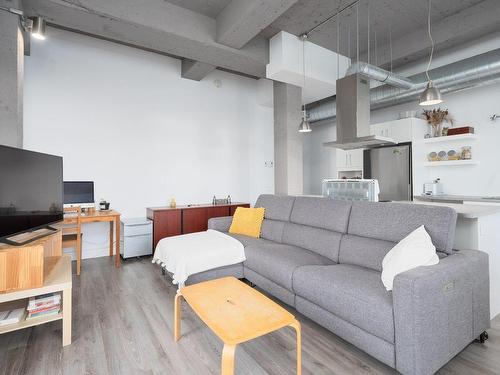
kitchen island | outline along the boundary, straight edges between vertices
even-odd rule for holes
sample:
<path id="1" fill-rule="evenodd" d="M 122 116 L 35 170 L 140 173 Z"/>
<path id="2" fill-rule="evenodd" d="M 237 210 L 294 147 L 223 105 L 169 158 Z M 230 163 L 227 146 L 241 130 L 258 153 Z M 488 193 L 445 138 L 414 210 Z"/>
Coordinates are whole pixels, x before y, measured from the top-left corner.
<path id="1" fill-rule="evenodd" d="M 479 250 L 488 253 L 489 257 L 490 297 L 490 314 L 493 319 L 500 311 L 500 204 L 478 204 L 482 200 L 470 201 L 466 201 L 462 204 L 458 203 L 449 203 L 441 201 L 415 200 L 412 204 L 418 204 L 447 206 L 453 208 L 457 213 L 457 224 L 454 243 L 454 249 L 470 249 Z M 415 197 L 416 200 L 421 197 Z M 460 201 L 456 199 L 453 201 Z"/>

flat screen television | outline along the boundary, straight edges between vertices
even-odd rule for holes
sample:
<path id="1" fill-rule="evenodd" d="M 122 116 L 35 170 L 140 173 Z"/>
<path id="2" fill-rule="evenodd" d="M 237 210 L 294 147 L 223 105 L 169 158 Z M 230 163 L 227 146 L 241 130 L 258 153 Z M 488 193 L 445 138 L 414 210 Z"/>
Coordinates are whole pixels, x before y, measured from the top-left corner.
<path id="1" fill-rule="evenodd" d="M 9 237 L 19 233 L 30 231 L 44 227 L 56 222 L 63 220 L 63 161 L 62 157 L 51 155 L 0 145 L 0 241 L 7 242 Z"/>

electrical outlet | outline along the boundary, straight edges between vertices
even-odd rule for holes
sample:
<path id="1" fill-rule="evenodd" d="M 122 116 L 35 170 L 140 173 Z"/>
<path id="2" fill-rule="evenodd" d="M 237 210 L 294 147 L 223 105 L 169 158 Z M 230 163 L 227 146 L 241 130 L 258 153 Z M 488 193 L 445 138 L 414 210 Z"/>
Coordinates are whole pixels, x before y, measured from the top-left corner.
<path id="1" fill-rule="evenodd" d="M 272 161 L 265 161 L 265 167 L 272 168 L 274 166 L 274 162 Z"/>

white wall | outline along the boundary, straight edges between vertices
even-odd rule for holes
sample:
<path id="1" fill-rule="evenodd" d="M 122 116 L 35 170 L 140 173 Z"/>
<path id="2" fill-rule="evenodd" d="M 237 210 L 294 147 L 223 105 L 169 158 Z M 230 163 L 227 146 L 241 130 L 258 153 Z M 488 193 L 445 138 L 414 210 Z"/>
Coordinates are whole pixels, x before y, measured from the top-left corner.
<path id="1" fill-rule="evenodd" d="M 230 194 L 233 200 L 254 202 L 259 193 L 273 192 L 273 169 L 264 166 L 266 160 L 273 160 L 273 109 L 258 105 L 258 81 L 215 70 L 200 82 L 180 78 L 180 61 L 175 59 L 56 29 L 49 29 L 47 41 L 32 43 L 31 56 L 26 58 L 24 105 L 24 148 L 64 156 L 64 179 L 69 180 L 95 180 L 95 199 L 104 198 L 125 217 L 145 216 L 145 207 L 166 205 L 174 196 L 179 204 L 210 202 L 214 194 L 220 197 Z M 85 227 L 83 257 L 107 254 L 107 225 L 92 224 Z M 220 80 L 221 87 L 214 86 L 214 80 Z"/>

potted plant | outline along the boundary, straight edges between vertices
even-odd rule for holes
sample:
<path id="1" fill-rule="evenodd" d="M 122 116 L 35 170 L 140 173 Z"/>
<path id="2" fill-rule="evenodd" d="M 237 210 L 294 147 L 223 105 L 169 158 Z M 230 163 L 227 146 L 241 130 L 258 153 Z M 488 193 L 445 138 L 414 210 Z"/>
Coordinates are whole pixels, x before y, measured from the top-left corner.
<path id="1" fill-rule="evenodd" d="M 440 108 L 436 108 L 438 109 L 426 110 L 423 111 L 423 117 L 428 123 L 431 127 L 431 137 L 439 137 L 443 135 L 443 123 L 447 123 L 453 126 L 453 119 L 449 113 L 448 109 L 443 110 Z"/>

